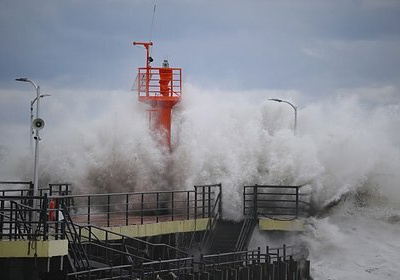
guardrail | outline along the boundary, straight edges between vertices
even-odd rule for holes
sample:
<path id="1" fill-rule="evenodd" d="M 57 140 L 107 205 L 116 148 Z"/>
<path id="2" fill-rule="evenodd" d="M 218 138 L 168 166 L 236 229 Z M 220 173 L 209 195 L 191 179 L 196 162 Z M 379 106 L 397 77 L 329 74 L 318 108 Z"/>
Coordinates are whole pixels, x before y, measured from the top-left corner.
<path id="1" fill-rule="evenodd" d="M 93 279 L 105 279 L 116 278 L 121 279 L 125 278 L 132 279 L 216 279 L 274 279 L 272 280 L 285 279 L 302 280 L 309 279 L 310 272 L 309 267 L 309 262 L 296 253 L 297 247 L 288 247 L 284 245 L 279 248 L 272 248 L 266 247 L 264 253 L 260 249 L 209 255 L 200 255 L 200 259 L 196 260 L 193 256 L 164 260 L 157 260 L 145 262 L 138 266 L 126 265 L 119 265 L 77 272 L 68 274 L 68 279 L 75 277 L 78 279 L 88 279 L 89 275 Z M 256 278 L 239 278 L 238 275 L 241 271 L 246 271 Z"/>
<path id="2" fill-rule="evenodd" d="M 208 218 L 212 216 L 212 209 L 215 203 L 217 194 L 212 184 L 203 186 L 195 186 L 195 190 L 184 191 L 180 190 L 126 193 L 92 194 L 52 196 L 50 198 L 55 200 L 57 205 L 62 202 L 69 201 L 66 205 L 71 216 L 75 223 L 90 224 L 107 227 L 151 223 L 155 223 L 167 221 L 195 219 L 202 218 Z"/>
<path id="3" fill-rule="evenodd" d="M 279 260 L 284 261 L 292 259 L 301 259 L 302 255 L 299 247 L 291 246 L 286 246 L 285 244 L 281 247 L 271 248 L 268 246 L 265 247 L 265 252 L 262 252 L 260 246 L 255 250 L 247 250 L 213 254 L 211 255 L 200 255 L 200 262 L 203 266 L 208 267 L 217 266 L 221 267 L 223 266 L 227 266 L 231 268 L 244 265 L 257 264 L 276 261 Z"/>
<path id="4" fill-rule="evenodd" d="M 43 197 L 27 196 L 0 196 L 0 239 L 5 239 L 14 240 L 21 239 L 36 240 L 61 239 L 65 239 L 65 221 L 60 219 L 51 218 L 51 216 L 57 213 L 54 217 L 58 217 L 58 208 L 49 209 L 49 199 L 46 193 Z M 37 208 L 32 208 L 33 200 L 37 200 Z"/>
<path id="5" fill-rule="evenodd" d="M 182 72 L 181 68 L 168 68 L 170 75 L 168 79 L 164 79 L 162 72 L 165 71 L 165 68 L 138 68 L 138 74 L 134 83 L 133 90 L 138 92 L 139 97 L 180 97 L 182 92 Z"/>
<path id="6" fill-rule="evenodd" d="M 200 248 L 208 247 L 209 243 L 212 239 L 213 231 L 215 228 L 217 221 L 221 218 L 222 214 L 222 193 L 221 184 L 216 184 L 218 185 L 210 185 L 208 186 L 208 190 L 210 193 L 210 188 L 217 188 L 218 190 L 216 198 L 214 203 L 211 209 L 210 204 L 206 205 L 208 206 L 208 213 L 210 213 L 208 222 L 204 233 L 200 242 Z M 193 232 L 192 238 L 190 243 L 189 248 L 192 246 L 193 238 L 195 233 Z M 204 200 L 204 196 L 203 194 L 203 198 Z"/>
<path id="7" fill-rule="evenodd" d="M 287 186 L 265 185 L 256 185 L 252 186 L 244 186 L 243 195 L 243 212 L 245 216 L 264 216 L 276 219 L 289 220 L 301 217 L 309 216 L 309 206 L 310 194 L 304 194 L 300 193 L 300 188 L 303 186 Z"/>
<path id="8" fill-rule="evenodd" d="M 33 181 L 26 182 L 0 181 L 0 196 L 33 196 Z M 38 196 L 42 196 L 45 194 L 50 195 L 67 195 L 71 194 L 70 186 L 71 184 L 66 183 L 62 184 L 49 184 L 49 187 L 45 188 L 38 188 Z"/>
<path id="9" fill-rule="evenodd" d="M 138 238 L 131 237 L 95 226 L 91 225 L 76 225 L 78 234 L 80 239 L 84 242 L 95 242 L 103 244 L 106 246 L 117 247 L 119 246 L 122 251 L 126 251 L 134 255 L 146 251 L 150 259 L 165 259 L 171 256 L 178 257 L 187 257 L 188 253 L 176 247 L 171 246 L 167 244 L 161 243 L 154 243 L 148 242 Z M 102 236 L 101 240 L 98 235 Z"/>
<path id="10" fill-rule="evenodd" d="M 213 217 L 213 213 L 216 203 L 220 204 L 219 193 L 215 188 L 221 185 L 211 185 L 195 186 L 195 190 L 185 191 L 180 190 L 174 191 L 99 194 L 77 195 L 70 195 L 69 184 L 53 184 L 47 189 L 43 189 L 43 196 L 32 197 L 30 189 L 12 189 L 2 190 L 3 194 L 0 198 L 0 237 L 12 239 L 29 238 L 39 235 L 33 230 L 42 228 L 41 234 L 43 239 L 53 238 L 57 239 L 64 235 L 63 228 L 65 228 L 61 205 L 65 205 L 74 223 L 89 224 L 104 226 L 130 225 L 168 221 L 207 218 Z M 36 209 L 32 209 L 33 200 L 38 200 Z M 48 192 L 56 195 L 47 196 Z M 21 228 L 22 223 L 26 229 Z M 17 195 L 6 195 L 11 193 Z"/>

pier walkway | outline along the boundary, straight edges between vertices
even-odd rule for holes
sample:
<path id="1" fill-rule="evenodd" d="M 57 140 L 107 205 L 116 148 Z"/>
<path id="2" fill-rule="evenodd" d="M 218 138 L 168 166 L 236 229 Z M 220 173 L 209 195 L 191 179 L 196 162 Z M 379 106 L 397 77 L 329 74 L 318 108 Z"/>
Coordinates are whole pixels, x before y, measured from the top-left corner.
<path id="1" fill-rule="evenodd" d="M 249 273 L 269 274 L 271 279 L 308 279 L 301 276 L 309 274 L 309 262 L 295 258 L 301 253 L 293 249 L 290 253 L 286 247 L 281 248 L 250 251 L 247 247 L 256 224 L 262 230 L 298 231 L 302 229 L 302 219 L 308 215 L 308 204 L 309 196 L 300 192 L 300 186 L 245 186 L 243 193 L 243 221 L 238 223 L 225 220 L 222 213 L 222 184 L 196 186 L 191 190 L 175 190 L 128 193 L 90 194 L 73 194 L 69 184 L 50 184 L 48 188 L 39 190 L 39 196 L 33 196 L 31 182 L 0 182 L 0 269 L 5 269 L 15 274 L 23 263 L 32 258 L 43 275 L 72 279 L 107 279 L 118 275 L 117 279 L 152 279 L 158 275 L 208 275 L 206 279 L 223 279 L 216 275 L 237 275 L 233 279 L 257 279 L 244 277 L 247 266 Z M 175 239 L 172 245 L 168 242 L 154 243 L 154 239 L 164 241 L 163 236 Z M 181 237 L 188 240 L 182 248 L 175 240 Z M 291 278 L 274 278 L 279 272 L 283 275 L 292 275 Z M 26 279 L 21 276 L 14 279 Z M 42 279 L 39 274 L 36 279 Z"/>

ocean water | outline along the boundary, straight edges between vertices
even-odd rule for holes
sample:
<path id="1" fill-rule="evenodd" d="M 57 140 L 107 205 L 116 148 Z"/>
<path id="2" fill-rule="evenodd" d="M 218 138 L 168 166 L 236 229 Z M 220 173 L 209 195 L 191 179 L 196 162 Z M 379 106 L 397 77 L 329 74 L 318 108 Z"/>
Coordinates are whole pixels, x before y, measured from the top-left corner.
<path id="1" fill-rule="evenodd" d="M 242 208 L 242 186 L 258 184 L 283 184 L 304 185 L 304 190 L 311 192 L 314 216 L 308 220 L 305 232 L 298 236 L 280 236 L 266 237 L 256 233 L 251 243 L 254 246 L 264 246 L 268 241 L 279 246 L 283 242 L 291 241 L 306 245 L 314 279 L 399 279 L 400 271 L 400 149 L 400 104 L 374 104 L 356 95 L 344 95 L 299 106 L 297 134 L 293 133 L 294 114 L 291 106 L 265 100 L 270 97 L 286 98 L 294 103 L 302 98 L 297 92 L 285 92 L 286 96 L 275 96 L 282 93 L 270 91 L 229 92 L 200 89 L 187 84 L 182 102 L 175 108 L 173 118 L 172 154 L 159 146 L 155 136 L 149 133 L 145 105 L 136 103 L 136 96 L 113 92 L 97 110 L 85 107 L 73 108 L 70 117 L 59 118 L 60 113 L 72 109 L 64 107 L 62 95 L 45 113 L 48 119 L 58 120 L 46 125 L 41 143 L 40 180 L 42 185 L 52 182 L 71 182 L 77 192 L 112 192 L 191 188 L 197 184 L 222 183 L 224 216 L 231 219 L 240 219 Z M 30 180 L 32 167 L 31 154 L 22 149 L 3 145 L 0 159 L 2 180 Z M 79 96 L 67 95 L 70 103 Z"/>

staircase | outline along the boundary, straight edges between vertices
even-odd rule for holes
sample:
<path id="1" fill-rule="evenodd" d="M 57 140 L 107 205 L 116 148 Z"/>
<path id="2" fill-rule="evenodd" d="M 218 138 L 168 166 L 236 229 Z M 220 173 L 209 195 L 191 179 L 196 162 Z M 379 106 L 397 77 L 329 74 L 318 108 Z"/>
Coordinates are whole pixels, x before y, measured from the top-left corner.
<path id="1" fill-rule="evenodd" d="M 253 232 L 256 225 L 256 219 L 249 217 L 239 222 L 229 221 L 220 219 L 216 221 L 216 224 L 209 242 L 203 246 L 208 254 L 224 253 L 229 252 L 247 250 L 248 244 Z"/>
<path id="2" fill-rule="evenodd" d="M 212 254 L 230 252 L 234 251 L 235 247 L 240 235 L 244 222 L 245 221 L 237 222 L 219 219 L 221 220 L 218 220 L 208 249 L 208 253 Z"/>

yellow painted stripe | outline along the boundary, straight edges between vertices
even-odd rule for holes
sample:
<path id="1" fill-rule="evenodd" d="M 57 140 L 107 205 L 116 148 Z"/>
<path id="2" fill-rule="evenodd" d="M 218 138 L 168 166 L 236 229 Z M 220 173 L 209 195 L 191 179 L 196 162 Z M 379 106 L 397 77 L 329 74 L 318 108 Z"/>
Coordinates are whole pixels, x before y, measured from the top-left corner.
<path id="1" fill-rule="evenodd" d="M 68 255 L 68 240 L 52 240 L 44 241 L 30 242 L 27 240 L 22 240 L 10 241 L 0 240 L 0 258 L 9 258 L 18 257 L 27 258 L 34 257 L 36 252 L 37 257 L 46 257 L 63 256 Z"/>
<path id="2" fill-rule="evenodd" d="M 273 230 L 280 231 L 303 231 L 304 229 L 304 220 L 298 219 L 287 221 L 276 220 L 268 218 L 260 218 L 259 221 L 259 229 L 265 231 L 275 231 Z"/>
<path id="3" fill-rule="evenodd" d="M 203 219 L 189 220 L 173 221 L 154 223 L 134 225 L 123 226 L 107 227 L 105 229 L 110 231 L 124 235 L 130 237 L 144 237 L 160 235 L 166 234 L 187 232 L 198 231 L 202 231 L 206 229 L 209 218 L 201 218 Z M 92 232 L 98 239 L 102 240 L 106 240 L 106 232 L 93 228 L 92 227 Z M 113 240 L 120 239 L 120 236 L 111 233 L 107 233 L 107 240 Z M 88 236 L 88 233 L 83 230 L 81 235 Z"/>

